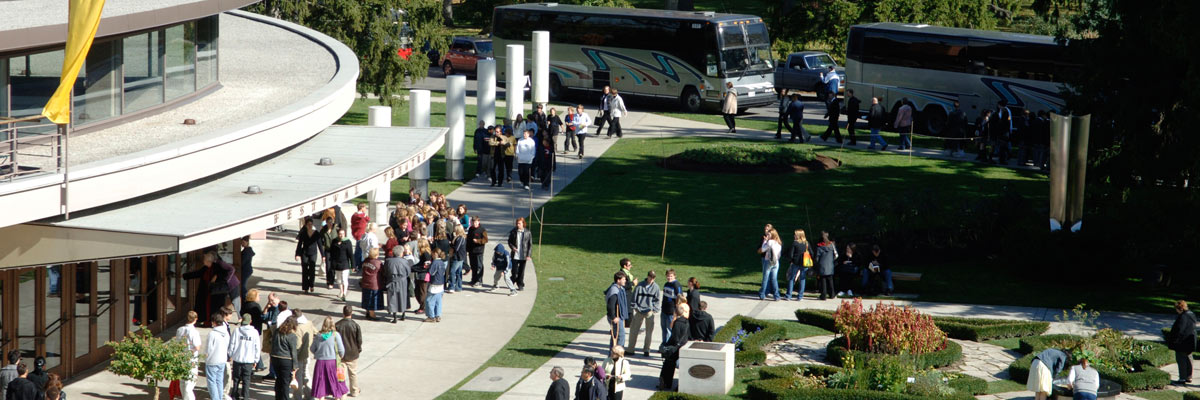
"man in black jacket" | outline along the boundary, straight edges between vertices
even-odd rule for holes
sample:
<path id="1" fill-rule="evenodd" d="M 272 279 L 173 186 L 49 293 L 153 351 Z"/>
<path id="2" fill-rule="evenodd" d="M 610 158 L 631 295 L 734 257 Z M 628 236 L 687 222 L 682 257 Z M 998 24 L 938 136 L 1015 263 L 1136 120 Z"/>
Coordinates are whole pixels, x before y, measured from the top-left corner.
<path id="1" fill-rule="evenodd" d="M 477 214 L 476 216 L 472 216 L 470 226 L 467 232 L 467 241 L 466 245 L 469 256 L 469 263 L 472 278 L 469 284 L 473 287 L 477 287 L 482 281 L 482 275 L 485 267 L 483 259 L 483 255 L 488 241 L 486 229 L 481 226 L 480 218 Z"/>
<path id="2" fill-rule="evenodd" d="M 827 141 L 831 133 L 832 133 L 839 144 L 843 142 L 838 123 L 839 123 L 841 108 L 841 101 L 836 97 L 836 93 L 830 93 L 829 98 L 826 103 L 827 111 L 825 116 L 828 120 L 828 126 L 826 131 L 821 136 L 822 141 Z"/>
<path id="3" fill-rule="evenodd" d="M 859 114 L 861 100 L 854 96 L 854 90 L 847 90 L 846 95 L 847 98 L 846 103 L 845 112 L 847 119 L 848 143 L 851 147 L 856 145 L 856 124 Z"/>
<path id="4" fill-rule="evenodd" d="M 868 149 L 874 149 L 877 142 L 881 145 L 881 150 L 886 150 L 888 146 L 879 133 L 883 127 L 887 118 L 887 113 L 883 106 L 879 102 L 879 97 L 872 97 L 872 104 L 869 110 L 868 117 L 868 126 L 870 130 L 870 136 Z"/>
<path id="5" fill-rule="evenodd" d="M 690 338 L 693 340 L 708 342 L 712 342 L 715 329 L 715 325 L 712 315 L 706 312 L 707 306 L 707 301 L 700 301 L 698 309 L 691 312 L 691 317 L 689 322 L 690 326 Z"/>
<path id="6" fill-rule="evenodd" d="M 512 269 L 513 281 L 519 290 L 523 290 L 525 285 L 524 278 L 524 273 L 527 262 L 531 257 L 532 236 L 530 231 L 525 228 L 525 218 L 517 218 L 516 225 L 509 233 L 508 242 L 513 262 Z"/>
<path id="7" fill-rule="evenodd" d="M 473 135 L 473 149 L 476 153 L 477 159 L 475 174 L 476 177 L 483 175 L 490 167 L 489 163 L 491 150 L 487 140 L 494 128 L 490 127 L 485 128 L 485 120 L 479 120 L 477 127 Z"/>
<path id="8" fill-rule="evenodd" d="M 555 365 L 550 372 L 550 378 L 552 382 L 546 394 L 545 400 L 570 400 L 570 386 L 563 377 L 565 371 L 560 367 Z"/>
<path id="9" fill-rule="evenodd" d="M 962 148 L 964 135 L 967 127 L 967 117 L 965 112 L 961 110 L 959 101 L 953 102 L 953 109 L 948 116 L 945 131 L 947 150 L 950 156 L 955 157 L 961 156 L 963 152 Z"/>
<path id="10" fill-rule="evenodd" d="M 605 292 L 607 319 L 610 324 L 610 342 L 609 349 L 613 349 L 613 345 L 625 346 L 625 321 L 629 319 L 629 306 L 628 297 L 624 286 L 627 281 L 625 272 L 620 271 L 614 274 L 613 283 Z"/>
<path id="11" fill-rule="evenodd" d="M 40 400 L 42 396 L 40 391 L 33 382 L 27 379 L 27 366 L 23 363 L 19 363 L 16 368 L 19 377 L 9 382 L 5 392 L 6 400 Z"/>
<path id="12" fill-rule="evenodd" d="M 1173 383 L 1177 385 L 1191 383 L 1192 368 L 1191 355 L 1196 349 L 1196 319 L 1193 313 L 1188 310 L 1188 303 L 1184 300 L 1177 300 L 1175 307 L 1177 317 L 1168 335 L 1170 348 L 1175 351 L 1179 374 L 1179 380 Z"/>

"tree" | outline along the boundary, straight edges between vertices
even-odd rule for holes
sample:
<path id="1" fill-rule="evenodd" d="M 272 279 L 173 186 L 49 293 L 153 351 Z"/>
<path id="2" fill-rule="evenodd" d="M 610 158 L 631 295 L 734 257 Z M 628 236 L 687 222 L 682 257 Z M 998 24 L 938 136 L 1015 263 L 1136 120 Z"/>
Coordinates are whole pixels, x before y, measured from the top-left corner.
<path id="1" fill-rule="evenodd" d="M 442 5 L 442 15 L 446 26 L 453 26 L 454 22 L 453 11 L 453 0 L 443 0 Z"/>
<path id="2" fill-rule="evenodd" d="M 159 396 L 158 383 L 176 380 L 193 379 L 191 352 L 183 341 L 163 341 L 154 336 L 149 329 L 142 329 L 135 333 L 128 333 L 121 342 L 110 341 L 105 344 L 112 347 L 114 351 L 108 370 L 117 375 L 126 376 L 145 383 L 148 391 L 153 395 L 154 400 L 158 400 Z"/>
<path id="3" fill-rule="evenodd" d="M 426 48 L 444 54 L 449 42 L 448 33 L 443 24 L 441 2 L 436 0 L 267 0 L 248 7 L 250 11 L 294 22 L 319 31 L 344 43 L 354 51 L 360 61 L 360 74 L 357 84 L 357 92 L 364 97 L 371 94 L 377 95 L 381 103 L 387 105 L 399 104 L 403 99 L 397 96 L 404 87 L 406 79 L 409 85 L 428 75 L 429 59 L 420 55 Z M 407 47 L 415 52 L 406 59 L 397 54 L 398 50 Z"/>

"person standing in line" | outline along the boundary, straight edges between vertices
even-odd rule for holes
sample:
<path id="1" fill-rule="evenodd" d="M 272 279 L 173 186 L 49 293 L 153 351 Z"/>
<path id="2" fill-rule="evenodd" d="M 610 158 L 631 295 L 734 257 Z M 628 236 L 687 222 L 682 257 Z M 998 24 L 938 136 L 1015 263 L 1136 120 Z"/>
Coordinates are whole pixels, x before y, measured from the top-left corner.
<path id="1" fill-rule="evenodd" d="M 736 127 L 735 116 L 738 112 L 737 93 L 733 86 L 733 82 L 726 82 L 726 88 L 723 95 L 723 103 L 722 110 L 723 118 L 728 128 L 727 133 L 736 133 Z"/>
<path id="2" fill-rule="evenodd" d="M 253 257 L 255 256 L 255 252 L 251 246 L 250 240 L 250 236 L 244 236 L 241 240 L 242 242 L 240 272 L 241 291 L 240 293 L 242 298 L 244 299 L 247 291 L 247 287 L 249 284 L 249 280 L 253 273 Z"/>
<path id="3" fill-rule="evenodd" d="M 357 243 L 362 239 L 371 223 L 371 219 L 367 211 L 367 203 L 358 203 L 357 210 L 351 217 L 350 226 L 353 240 Z M 366 249 L 357 246 L 355 250 L 353 264 L 357 265 L 361 263 L 365 256 Z"/>
<path id="4" fill-rule="evenodd" d="M 575 133 L 577 140 L 578 158 L 582 159 L 584 155 L 584 143 L 586 136 L 587 130 L 591 123 L 592 122 L 590 116 L 586 113 L 583 105 L 579 104 L 576 108 L 576 112 L 572 118 L 575 129 Z"/>
<path id="5" fill-rule="evenodd" d="M 491 163 L 492 167 L 488 172 L 491 184 L 491 186 L 499 187 L 504 181 L 505 176 L 503 172 L 504 162 L 504 150 L 507 146 L 506 142 L 507 138 L 503 133 L 502 127 L 497 127 L 493 135 L 488 140 L 488 145 L 491 151 Z"/>
<path id="6" fill-rule="evenodd" d="M 599 136 L 606 122 L 610 122 L 610 131 L 611 129 L 611 109 L 610 105 L 611 93 L 611 89 L 608 85 L 604 86 L 602 95 L 600 100 L 599 111 L 599 115 L 596 120 L 597 131 L 596 131 L 595 136 Z"/>
<path id="7" fill-rule="evenodd" d="M 449 263 L 448 288 L 447 293 L 454 293 L 462 291 L 462 287 L 463 267 L 468 255 L 466 248 L 466 232 L 461 224 L 455 224 L 453 232 L 453 238 L 451 242 L 451 252 L 449 257 Z"/>
<path id="8" fill-rule="evenodd" d="M 614 276 L 613 284 L 609 287 L 605 293 L 607 317 L 610 324 L 610 350 L 614 345 L 625 347 L 625 321 L 629 319 L 628 296 L 624 287 L 626 283 L 626 275 L 621 272 L 616 272 Z"/>
<path id="9" fill-rule="evenodd" d="M 183 342 L 191 353 L 191 380 L 180 379 L 180 386 L 183 400 L 195 400 L 194 389 L 199 376 L 198 367 L 198 358 L 201 345 L 201 341 L 199 333 L 195 326 L 198 319 L 198 314 L 194 311 L 188 311 L 185 324 L 176 330 L 175 339 Z"/>
<path id="10" fill-rule="evenodd" d="M 470 221 L 471 225 L 467 232 L 467 236 L 466 245 L 469 256 L 469 260 L 471 271 L 471 277 L 470 286 L 477 287 L 483 282 L 483 273 L 485 266 L 483 259 L 483 254 L 488 243 L 487 232 L 485 228 L 481 227 L 480 218 L 477 216 Z"/>
<path id="11" fill-rule="evenodd" d="M 444 286 L 446 282 L 447 266 L 445 259 L 445 253 L 440 249 L 433 249 L 432 255 L 433 259 L 429 269 L 430 282 L 429 287 L 429 292 L 426 299 L 426 318 L 424 322 L 441 322 Z"/>
<path id="12" fill-rule="evenodd" d="M 346 370 L 347 378 L 346 380 L 349 387 L 349 397 L 357 397 L 360 393 L 360 389 L 357 382 L 357 360 L 360 355 L 362 347 L 362 339 L 361 328 L 353 319 L 353 308 L 349 305 L 344 305 L 342 312 L 343 318 L 335 324 L 335 330 L 341 336 L 345 350 L 342 357 L 342 360 Z"/>
<path id="13" fill-rule="evenodd" d="M 558 366 L 554 366 L 549 373 L 552 383 L 548 389 L 545 400 L 570 400 L 570 386 L 564 378 L 564 370 Z"/>
<path id="14" fill-rule="evenodd" d="M 558 114 L 556 108 L 550 108 L 546 122 L 548 135 L 551 145 L 551 153 L 555 152 L 554 147 L 556 147 L 556 142 L 557 136 L 563 133 L 564 122 Z"/>
<path id="15" fill-rule="evenodd" d="M 627 110 L 623 101 L 619 94 L 618 90 L 614 88 L 611 91 L 608 102 L 609 108 L 609 117 L 608 115 L 609 128 L 607 134 L 607 138 L 611 138 L 615 132 L 617 138 L 623 138 L 620 120 L 623 116 L 627 114 Z"/>
<path id="16" fill-rule="evenodd" d="M 556 166 L 555 155 L 553 145 L 553 140 L 549 137 L 542 138 L 542 145 L 540 150 L 538 163 L 540 172 L 539 178 L 542 190 L 549 190 Z"/>
<path id="17" fill-rule="evenodd" d="M 372 249 L 368 254 L 368 258 L 360 268 L 362 273 L 359 283 L 361 291 L 361 305 L 365 311 L 367 320 L 374 321 L 378 320 L 375 314 L 376 310 L 383 308 L 383 296 L 380 290 L 380 283 L 379 278 L 384 268 L 379 249 Z M 394 245 L 393 249 L 399 248 L 399 245 Z"/>
<path id="18" fill-rule="evenodd" d="M 536 146 L 535 142 L 532 138 L 533 134 L 533 130 L 525 130 L 523 134 L 523 138 L 517 143 L 516 154 L 518 165 L 518 170 L 521 184 L 525 190 L 529 190 L 530 179 L 532 164 L 536 155 Z"/>
<path id="19" fill-rule="evenodd" d="M 277 374 L 274 384 L 274 400 L 287 400 L 291 399 L 290 386 L 291 381 L 295 379 L 297 372 L 295 361 L 299 358 L 298 338 L 296 334 L 297 325 L 294 318 L 287 318 L 283 323 L 278 325 L 271 337 L 271 349 L 270 353 L 271 369 Z"/>
<path id="20" fill-rule="evenodd" d="M 311 293 L 314 289 L 316 270 L 318 259 L 324 264 L 325 258 L 321 252 L 322 235 L 315 229 L 313 219 L 305 217 L 303 226 L 297 236 L 297 243 L 295 253 L 295 259 L 301 262 L 302 270 L 302 290 L 307 293 Z"/>
<path id="21" fill-rule="evenodd" d="M 633 291 L 633 304 L 631 308 L 634 312 L 630 330 L 631 337 L 630 344 L 636 354 L 636 345 L 640 331 L 644 321 L 646 332 L 643 349 L 645 357 L 649 357 L 650 346 L 655 328 L 655 317 L 660 311 L 661 307 L 660 288 L 655 282 L 656 273 L 652 270 L 647 273 L 646 279 L 637 285 Z"/>
<path id="22" fill-rule="evenodd" d="M 334 317 L 328 315 L 323 321 L 320 331 L 314 337 L 310 348 L 315 360 L 312 384 L 312 398 L 321 399 L 331 396 L 339 400 L 349 392 L 346 383 L 338 380 L 337 373 L 337 362 L 347 352 L 342 337 L 335 329 Z"/>
<path id="23" fill-rule="evenodd" d="M 563 147 L 561 153 L 566 154 L 572 150 L 572 147 L 577 147 L 575 134 L 576 128 L 574 123 L 575 113 L 575 107 L 571 106 L 568 106 L 564 113 L 562 121 L 564 128 L 564 138 Z"/>
<path id="24" fill-rule="evenodd" d="M 473 134 L 473 149 L 477 157 L 477 161 L 475 175 L 477 177 L 481 175 L 486 170 L 487 158 L 491 155 L 487 148 L 486 141 L 492 129 L 491 127 L 485 127 L 485 121 L 481 119 L 477 123 L 477 128 Z"/>
<path id="25" fill-rule="evenodd" d="M 789 269 L 786 274 L 787 284 L 787 288 L 785 292 L 785 296 L 788 301 L 793 300 L 793 294 L 797 295 L 796 300 L 803 300 L 806 283 L 806 275 L 808 270 L 812 265 L 812 259 L 808 249 L 808 243 L 803 229 L 796 229 L 794 232 L 795 239 L 788 251 L 790 262 Z M 800 287 L 797 291 L 793 291 L 794 285 L 798 282 Z"/>
<path id="26" fill-rule="evenodd" d="M 832 134 L 840 145 L 843 141 L 839 126 L 839 122 L 841 111 L 841 100 L 836 96 L 836 92 L 831 92 L 826 102 L 826 111 L 825 116 L 828 120 L 827 130 L 821 136 L 822 141 L 828 141 L 828 137 Z"/>
<path id="27" fill-rule="evenodd" d="M 535 132 L 536 136 L 545 136 L 548 126 L 548 116 L 544 110 L 545 106 L 544 102 L 536 104 L 534 112 L 530 116 L 529 121 L 533 123 L 535 127 Z"/>
<path id="28" fill-rule="evenodd" d="M 531 232 L 526 229 L 525 218 L 516 218 L 515 226 L 510 232 L 508 236 L 508 244 L 511 251 L 513 263 L 512 267 L 513 279 L 514 283 L 519 290 L 524 290 L 525 284 L 525 270 L 527 262 L 531 259 L 531 255 L 532 237 Z"/>
<path id="29" fill-rule="evenodd" d="M 763 278 L 759 293 L 760 300 L 765 300 L 769 293 L 775 302 L 779 299 L 777 274 L 779 265 L 779 260 L 782 253 L 781 241 L 776 230 L 772 227 L 764 234 L 762 243 L 758 249 L 758 253 L 762 255 L 762 262 Z"/>
<path id="30" fill-rule="evenodd" d="M 848 144 L 851 146 L 856 146 L 857 141 L 856 136 L 856 124 L 859 117 L 861 100 L 855 97 L 853 89 L 847 90 L 844 114 L 845 114 L 847 118 Z"/>
<path id="31" fill-rule="evenodd" d="M 503 280 L 510 292 L 508 296 L 515 296 L 517 293 L 517 288 L 513 285 L 511 277 L 512 275 L 512 259 L 510 253 L 501 242 L 495 246 L 492 262 L 492 269 L 494 270 L 492 291 L 498 289 L 498 283 Z"/>
<path id="32" fill-rule="evenodd" d="M 697 341 L 712 342 L 715 331 L 715 323 L 712 315 L 706 312 L 707 306 L 707 301 L 700 301 L 697 308 L 692 310 L 689 320 L 690 330 L 690 339 Z"/>
<path id="33" fill-rule="evenodd" d="M 397 246 L 393 251 L 393 257 L 389 257 L 384 261 L 381 278 L 387 280 L 383 283 L 387 293 L 387 309 L 391 316 L 391 322 L 395 324 L 399 318 L 402 322 L 405 318 L 405 313 L 409 306 L 409 280 L 412 264 L 405 256 L 409 255 L 409 248 L 405 246 Z"/>
<path id="34" fill-rule="evenodd" d="M 699 280 L 695 277 L 689 277 L 686 284 L 687 289 L 686 302 L 689 306 L 689 310 L 697 310 L 701 300 Z"/>
<path id="35" fill-rule="evenodd" d="M 786 129 L 790 132 L 794 129 L 790 126 L 789 121 L 790 116 L 789 109 L 793 98 L 787 93 L 788 89 L 783 89 L 779 92 L 778 101 L 778 110 L 777 131 L 775 137 L 777 139 L 782 139 L 782 130 Z M 792 138 L 794 142 L 794 134 Z"/>
<path id="36" fill-rule="evenodd" d="M 35 357 L 34 366 L 34 370 L 28 373 L 27 379 L 34 383 L 36 388 L 46 388 L 49 377 L 45 368 L 46 362 L 45 357 L 41 356 Z"/>
<path id="37" fill-rule="evenodd" d="M 576 385 L 575 394 L 575 400 L 607 400 L 607 394 L 604 383 L 596 378 L 596 370 L 592 368 L 584 368 L 581 372 L 580 378 Z"/>
<path id="38" fill-rule="evenodd" d="M 298 309 L 292 309 L 292 314 L 291 318 L 295 318 L 297 326 L 296 331 L 299 357 L 296 361 L 296 379 L 298 386 L 294 394 L 295 400 L 306 400 L 311 398 L 311 376 L 309 372 L 310 358 L 311 353 L 310 349 L 313 343 L 313 339 L 318 331 L 306 317 L 302 311 Z"/>
<path id="39" fill-rule="evenodd" d="M 991 122 L 992 116 L 992 110 L 984 110 L 975 121 L 976 130 L 975 134 L 975 138 L 977 150 L 977 156 L 974 161 L 993 163 L 991 152 L 987 147 L 992 140 L 992 129 L 994 124 Z"/>
<path id="40" fill-rule="evenodd" d="M 670 326 L 675 314 L 677 300 L 683 293 L 680 283 L 676 279 L 675 269 L 667 269 L 665 273 L 666 277 L 666 281 L 662 288 L 662 293 L 661 310 L 664 310 L 660 315 L 660 326 L 662 333 L 662 338 L 660 344 L 668 343 L 671 333 Z"/>
<path id="41" fill-rule="evenodd" d="M 1188 308 L 1188 303 L 1183 299 L 1176 301 L 1175 308 L 1177 317 L 1168 334 L 1170 348 L 1174 350 L 1178 368 L 1178 379 L 1175 384 L 1180 386 L 1191 383 L 1192 367 L 1191 355 L 1196 349 L 1196 335 L 1195 331 L 1196 317 Z"/>
<path id="42" fill-rule="evenodd" d="M 206 341 L 206 373 L 207 386 L 211 399 L 224 399 L 224 387 L 225 369 L 229 359 L 230 333 L 224 321 L 226 316 L 220 312 L 214 312 L 211 316 L 210 321 L 212 328 Z"/>
<path id="43" fill-rule="evenodd" d="M 5 394 L 7 400 L 42 400 L 41 391 L 33 382 L 28 379 L 28 367 L 22 363 L 18 363 L 15 369 L 17 377 L 10 381 L 6 387 Z"/>
<path id="44" fill-rule="evenodd" d="M 606 376 L 606 388 L 609 395 L 608 400 L 622 400 L 626 382 L 631 381 L 633 377 L 629 362 L 625 357 L 625 350 L 623 346 L 613 346 L 610 351 L 611 355 L 605 362 L 603 366 Z"/>
<path id="45" fill-rule="evenodd" d="M 233 363 L 231 396 L 235 400 L 245 400 L 249 399 L 250 388 L 254 367 L 259 360 L 262 349 L 262 341 L 258 331 L 254 328 L 252 316 L 248 313 L 243 313 L 240 322 L 240 326 L 233 335 L 230 345 L 230 351 Z"/>
<path id="46" fill-rule="evenodd" d="M 429 291 L 430 269 L 433 259 L 433 253 L 429 241 L 424 238 L 418 240 L 418 252 L 412 256 L 416 258 L 412 268 L 412 273 L 414 284 L 414 296 L 418 305 L 415 313 L 422 314 L 426 313 L 427 300 Z"/>
<path id="47" fill-rule="evenodd" d="M 625 284 L 623 286 L 626 292 L 628 301 L 627 305 L 632 311 L 634 299 L 631 297 L 638 282 L 634 277 L 631 270 L 632 266 L 632 262 L 627 258 L 622 258 L 619 262 L 619 267 L 618 272 L 624 274 L 626 278 Z M 630 321 L 626 319 L 626 326 L 628 327 Z"/>
<path id="48" fill-rule="evenodd" d="M 808 142 L 809 136 L 803 125 L 804 105 L 800 98 L 800 94 L 793 94 L 788 106 L 787 113 L 791 120 L 791 126 L 789 127 L 790 137 L 789 142 L 794 143 L 798 142 Z"/>
<path id="49" fill-rule="evenodd" d="M 822 230 L 821 235 L 822 241 L 817 244 L 816 257 L 815 264 L 817 265 L 819 278 L 818 282 L 818 286 L 820 293 L 819 300 L 825 300 L 828 298 L 834 298 L 834 284 L 835 264 L 837 256 L 836 246 L 834 242 L 830 240 L 828 232 Z"/>
<path id="50" fill-rule="evenodd" d="M 362 263 L 370 249 L 378 249 L 381 247 L 381 243 L 377 234 L 376 235 L 376 230 L 385 228 L 388 226 L 382 223 L 377 225 L 368 225 L 364 234 L 361 238 L 362 253 L 361 258 L 357 260 L 357 263 L 348 263 L 348 267 L 358 272 L 357 270 Z M 340 273 L 343 271 L 337 271 Z M 343 298 L 345 293 L 343 292 Z"/>
<path id="51" fill-rule="evenodd" d="M 872 104 L 868 112 L 868 127 L 870 130 L 869 144 L 868 149 L 874 150 L 876 142 L 881 145 L 881 150 L 886 150 L 888 146 L 880 134 L 880 131 L 883 127 L 885 123 L 887 114 L 885 109 L 879 102 L 879 97 L 871 97 Z"/>
<path id="52" fill-rule="evenodd" d="M 953 109 L 948 116 L 945 131 L 947 139 L 947 151 L 951 157 L 961 157 L 963 153 L 963 141 L 966 128 L 967 118 L 966 113 L 961 109 L 959 101 L 954 101 L 953 105 Z"/>
<path id="53" fill-rule="evenodd" d="M 1006 100 L 1000 100 L 997 104 L 997 109 L 992 121 L 995 126 L 992 128 L 993 146 L 993 151 L 999 159 L 1000 164 L 1007 164 L 1010 153 L 1010 139 L 1013 128 L 1013 118 L 1011 109 L 1008 108 Z"/>
<path id="54" fill-rule="evenodd" d="M 913 116 L 913 107 L 907 98 L 902 98 L 900 107 L 897 112 L 896 118 L 893 123 L 893 126 L 900 135 L 900 150 L 911 150 L 912 144 L 911 140 Z"/>
<path id="55" fill-rule="evenodd" d="M 346 233 L 344 229 L 339 229 L 333 244 L 327 254 L 331 259 L 330 270 L 326 277 L 339 275 L 342 281 L 339 283 L 340 295 L 340 299 L 344 302 L 346 294 L 348 279 L 352 261 L 354 245 L 351 242 L 350 238 L 346 237 Z M 372 249 L 376 250 L 374 258 L 378 258 L 378 250 L 373 248 L 367 248 L 368 255 L 367 260 L 373 259 L 369 255 Z M 333 281 L 337 280 L 336 277 L 328 282 L 332 287 Z"/>
<path id="56" fill-rule="evenodd" d="M 663 343 L 661 351 L 664 358 L 663 364 L 660 370 L 660 375 L 657 390 L 662 391 L 674 391 L 674 379 L 675 371 L 679 358 L 679 349 L 685 345 L 690 339 L 690 328 L 689 324 L 690 310 L 687 304 L 681 303 L 675 306 L 675 312 L 669 326 L 671 330 L 670 340 Z"/>

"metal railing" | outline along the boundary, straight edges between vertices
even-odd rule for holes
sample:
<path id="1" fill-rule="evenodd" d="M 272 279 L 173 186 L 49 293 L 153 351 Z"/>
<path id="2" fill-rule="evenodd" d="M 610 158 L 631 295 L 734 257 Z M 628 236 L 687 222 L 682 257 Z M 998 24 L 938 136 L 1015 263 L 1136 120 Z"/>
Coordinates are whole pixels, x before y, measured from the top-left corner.
<path id="1" fill-rule="evenodd" d="M 67 166 L 66 153 L 67 140 L 66 125 L 58 125 L 48 121 L 45 117 L 39 115 L 20 118 L 0 118 L 0 182 L 10 182 L 21 177 L 45 173 L 55 173 L 64 172 Z"/>

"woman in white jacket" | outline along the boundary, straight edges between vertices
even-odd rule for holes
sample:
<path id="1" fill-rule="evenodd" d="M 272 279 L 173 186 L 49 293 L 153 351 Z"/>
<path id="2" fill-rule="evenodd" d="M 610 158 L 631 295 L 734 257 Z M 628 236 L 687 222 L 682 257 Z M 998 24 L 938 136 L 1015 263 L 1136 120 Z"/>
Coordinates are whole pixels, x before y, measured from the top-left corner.
<path id="1" fill-rule="evenodd" d="M 606 376 L 606 384 L 609 394 L 609 400 L 622 400 L 623 392 L 625 388 L 626 382 L 632 380 L 632 374 L 629 362 L 624 356 L 624 347 L 617 345 L 612 347 L 611 358 L 605 361 L 604 368 Z"/>
<path id="2" fill-rule="evenodd" d="M 518 170 L 521 182 L 525 190 L 529 190 L 530 177 L 532 166 L 536 152 L 536 143 L 531 137 L 533 132 L 530 130 L 523 131 L 523 138 L 517 142 L 515 151 L 518 164 Z"/>
<path id="3" fill-rule="evenodd" d="M 578 140 L 578 158 L 582 160 L 584 153 L 584 141 L 587 129 L 591 124 L 592 120 L 588 114 L 586 113 L 583 105 L 579 104 L 573 117 L 573 123 L 575 126 L 575 133 Z"/>

